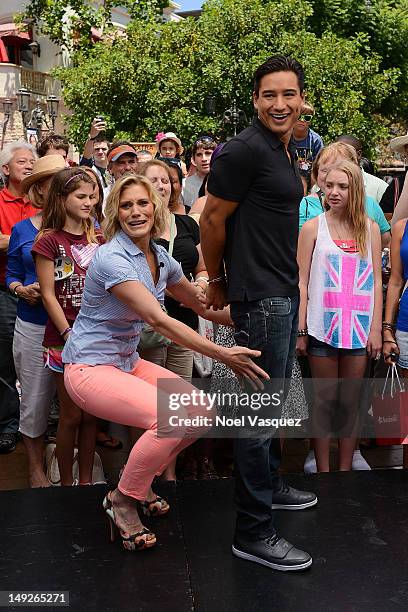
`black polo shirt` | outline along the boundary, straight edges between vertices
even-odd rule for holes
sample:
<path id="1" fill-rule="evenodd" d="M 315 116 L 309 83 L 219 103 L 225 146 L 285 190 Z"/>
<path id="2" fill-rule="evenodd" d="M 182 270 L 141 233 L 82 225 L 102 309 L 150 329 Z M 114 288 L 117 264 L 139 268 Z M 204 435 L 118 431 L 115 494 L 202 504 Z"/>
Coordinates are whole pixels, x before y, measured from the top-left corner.
<path id="1" fill-rule="evenodd" d="M 214 162 L 209 176 L 208 190 L 213 196 L 240 203 L 226 224 L 226 242 L 224 256 L 228 282 L 228 301 L 258 300 L 269 297 L 282 296 L 291 297 L 298 293 L 298 269 L 296 259 L 298 232 L 299 204 L 304 194 L 295 157 L 296 149 L 293 143 L 289 144 L 290 162 L 283 143 L 255 117 L 250 126 L 226 144 Z"/>

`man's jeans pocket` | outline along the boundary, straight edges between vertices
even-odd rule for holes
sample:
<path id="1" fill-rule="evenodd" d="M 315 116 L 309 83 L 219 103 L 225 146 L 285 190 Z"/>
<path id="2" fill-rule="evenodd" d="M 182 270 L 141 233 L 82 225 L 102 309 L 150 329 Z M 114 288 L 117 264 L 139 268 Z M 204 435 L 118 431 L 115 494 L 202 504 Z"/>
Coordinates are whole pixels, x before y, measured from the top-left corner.
<path id="1" fill-rule="evenodd" d="M 263 300 L 265 309 L 270 315 L 277 316 L 287 316 L 291 314 L 292 303 L 291 298 L 287 297 L 274 297 Z"/>
<path id="2" fill-rule="evenodd" d="M 242 303 L 231 305 L 231 314 L 236 330 L 234 335 L 235 341 L 237 345 L 247 347 L 252 349 L 261 350 L 265 346 L 267 339 L 267 317 L 262 300 L 260 301 Z"/>

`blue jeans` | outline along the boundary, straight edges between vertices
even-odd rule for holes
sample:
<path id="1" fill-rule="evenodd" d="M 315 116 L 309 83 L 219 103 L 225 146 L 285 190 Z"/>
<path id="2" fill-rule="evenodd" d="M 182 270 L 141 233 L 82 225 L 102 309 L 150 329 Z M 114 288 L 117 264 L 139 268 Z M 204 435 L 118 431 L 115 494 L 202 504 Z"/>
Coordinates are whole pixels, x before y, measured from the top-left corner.
<path id="1" fill-rule="evenodd" d="M 12 349 L 13 343 L 14 330 L 17 308 L 17 299 L 4 289 L 0 289 L 0 380 L 0 412 L 0 433 L 17 433 L 19 425 L 19 415 L 20 413 L 18 393 L 16 387 L 16 373 L 15 369 Z"/>
<path id="2" fill-rule="evenodd" d="M 262 351 L 261 356 L 254 361 L 271 376 L 270 390 L 282 388 L 287 389 L 291 376 L 297 336 L 299 297 L 268 297 L 259 301 L 231 302 L 231 316 L 236 329 L 235 338 L 237 344 Z M 278 473 L 281 457 L 280 441 L 278 435 L 265 438 L 239 438 L 235 440 L 235 463 L 236 473 L 235 498 L 237 511 L 236 530 L 237 535 L 252 538 L 264 538 L 274 533 L 271 510 L 273 490 L 279 490 L 283 483 Z"/>

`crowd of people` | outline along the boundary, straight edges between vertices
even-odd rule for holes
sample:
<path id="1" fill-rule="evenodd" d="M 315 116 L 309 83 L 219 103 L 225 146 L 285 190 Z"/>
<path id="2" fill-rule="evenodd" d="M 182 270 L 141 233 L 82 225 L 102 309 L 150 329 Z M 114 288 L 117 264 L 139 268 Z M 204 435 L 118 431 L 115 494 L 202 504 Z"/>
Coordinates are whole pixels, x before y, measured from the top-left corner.
<path id="1" fill-rule="evenodd" d="M 202 417 L 212 418 L 215 408 L 206 402 L 184 406 L 188 424 L 182 429 L 166 425 L 158 436 L 157 398 L 170 401 L 158 381 L 175 380 L 181 393 L 193 394 L 192 377 L 198 374 L 197 354 L 211 358 L 213 379 L 227 379 L 235 390 L 285 389 L 284 415 L 308 417 L 325 433 L 313 437 L 304 470 L 329 472 L 332 421 L 339 412 L 351 426 L 339 436 L 338 470 L 371 469 L 359 452 L 359 392 L 368 371 L 383 357 L 392 368 L 397 360 L 404 377 L 408 377 L 408 299 L 405 289 L 408 278 L 408 180 L 405 174 L 387 183 L 367 170 L 360 139 L 345 133 L 327 145 L 312 128 L 315 108 L 305 100 L 303 68 L 295 59 L 275 55 L 256 70 L 253 91 L 255 115 L 251 125 L 224 144 L 207 134 L 199 135 L 186 153 L 175 132 L 158 132 L 156 155 L 125 140 L 108 142 L 104 117 L 95 116 L 78 165 L 69 158 L 70 144 L 65 137 L 50 133 L 35 148 L 23 140 L 7 144 L 0 153 L 0 170 L 4 184 L 0 194 L 0 454 L 14 451 L 20 434 L 27 452 L 30 487 L 51 486 L 44 459 L 50 412 L 58 410 L 55 452 L 61 486 L 93 485 L 96 443 L 116 450 L 123 443 L 110 435 L 109 422 L 128 426 L 131 448 L 117 487 L 102 500 L 114 536 L 117 529 L 128 551 L 154 547 L 157 536 L 142 523 L 141 517 L 167 514 L 170 504 L 151 489 L 154 478 L 217 478 L 214 456 L 215 447 L 232 464 L 229 441 L 199 440 L 209 429 Z M 309 568 L 313 559 L 278 535 L 273 523 L 273 509 L 303 510 L 317 504 L 316 494 L 287 486 L 278 471 L 284 445 L 277 434 L 238 437 L 234 442 L 237 518 L 233 554 L 281 571 Z M 391 250 L 391 272 L 384 302 L 383 256 Z M 408 135 L 394 139 L 390 145 L 405 158 L 408 154 Z M 316 380 L 313 399 L 302 390 L 302 375 Z M 199 331 L 201 322 L 209 321 L 214 341 Z M 403 465 L 408 468 L 408 446 L 404 446 Z M 73 471 L 74 454 L 78 464 L 77 477 Z"/>

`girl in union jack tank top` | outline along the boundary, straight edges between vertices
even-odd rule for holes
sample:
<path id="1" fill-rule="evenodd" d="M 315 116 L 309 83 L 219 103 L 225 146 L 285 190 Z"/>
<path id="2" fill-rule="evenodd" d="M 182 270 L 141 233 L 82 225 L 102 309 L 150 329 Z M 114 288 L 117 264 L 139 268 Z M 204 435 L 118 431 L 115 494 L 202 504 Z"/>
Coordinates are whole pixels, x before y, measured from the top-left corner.
<path id="1" fill-rule="evenodd" d="M 308 356 L 314 383 L 314 401 L 312 429 L 318 471 L 330 472 L 329 461 L 330 435 L 335 435 L 339 440 L 339 471 L 350 470 L 357 437 L 359 397 L 362 383 L 369 358 L 380 359 L 382 347 L 381 323 L 382 307 L 381 253 L 381 239 L 378 225 L 367 217 L 364 202 L 365 197 L 363 179 L 359 168 L 351 162 L 343 160 L 333 165 L 327 174 L 325 184 L 326 202 L 329 208 L 326 212 L 306 222 L 300 232 L 298 250 L 300 284 L 299 333 L 297 348 L 298 354 Z"/>

